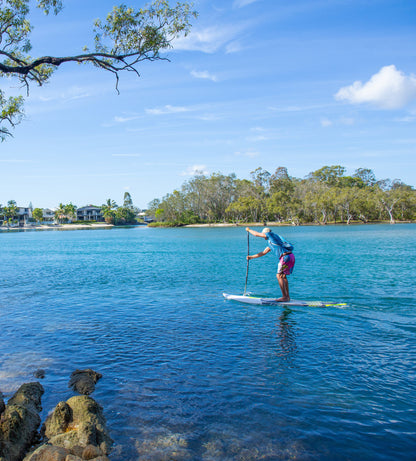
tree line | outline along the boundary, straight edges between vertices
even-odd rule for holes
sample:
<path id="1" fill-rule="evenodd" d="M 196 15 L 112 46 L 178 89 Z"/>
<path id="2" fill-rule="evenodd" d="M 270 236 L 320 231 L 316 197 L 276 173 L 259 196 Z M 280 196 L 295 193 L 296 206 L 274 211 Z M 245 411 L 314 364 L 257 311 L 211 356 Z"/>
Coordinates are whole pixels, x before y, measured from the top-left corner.
<path id="1" fill-rule="evenodd" d="M 387 179 L 377 180 L 372 170 L 367 168 L 359 168 L 350 176 L 346 175 L 346 168 L 339 165 L 323 167 L 310 173 L 306 178 L 301 179 L 290 176 L 286 167 L 278 167 L 273 174 L 260 167 L 250 173 L 250 179 L 238 179 L 235 174 L 224 175 L 220 173 L 210 175 L 198 174 L 183 184 L 181 188 L 149 203 L 148 213 L 163 225 L 174 225 L 227 222 L 231 223 L 271 221 L 296 225 L 307 223 L 325 224 L 331 222 L 349 223 L 356 221 L 364 223 L 387 220 L 391 223 L 416 220 L 416 190 L 398 179 L 393 180 Z"/>

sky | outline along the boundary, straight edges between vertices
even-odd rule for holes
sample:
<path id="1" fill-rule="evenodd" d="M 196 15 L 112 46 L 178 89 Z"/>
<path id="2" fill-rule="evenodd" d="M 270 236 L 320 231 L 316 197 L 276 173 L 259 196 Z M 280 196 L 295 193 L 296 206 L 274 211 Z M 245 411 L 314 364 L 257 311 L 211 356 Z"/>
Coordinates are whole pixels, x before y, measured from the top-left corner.
<path id="1" fill-rule="evenodd" d="M 378 179 L 397 179 L 416 187 L 416 0 L 196 0 L 193 5 L 199 14 L 189 35 L 176 41 L 173 49 L 164 54 L 170 61 L 146 62 L 139 67 L 140 79 L 132 73 L 120 74 L 119 95 L 111 74 L 86 65 L 67 64 L 60 67 L 45 87 L 31 87 L 25 105 L 26 119 L 13 130 L 13 137 L 0 144 L 0 204 L 15 200 L 19 206 L 52 207 L 71 202 L 79 207 L 89 204 L 102 205 L 109 197 L 121 206 L 125 192 L 129 192 L 136 207 L 143 208 L 152 200 L 172 192 L 199 172 L 209 175 L 216 172 L 250 179 L 250 172 L 260 167 L 272 173 L 279 167 L 286 167 L 291 177 L 302 178 L 325 165 L 343 165 L 351 175 L 359 168 L 371 168 Z M 104 18 L 115 4 L 115 0 L 64 0 L 65 9 L 57 16 L 46 16 L 36 9 L 31 14 L 34 30 L 32 36 L 32 55 L 75 55 L 92 42 L 92 23 L 97 18 Z M 0 88 L 8 95 L 23 93 L 11 79 L 1 79 Z M 129 0 L 128 5 L 142 7 L 145 3 L 140 0 Z"/>

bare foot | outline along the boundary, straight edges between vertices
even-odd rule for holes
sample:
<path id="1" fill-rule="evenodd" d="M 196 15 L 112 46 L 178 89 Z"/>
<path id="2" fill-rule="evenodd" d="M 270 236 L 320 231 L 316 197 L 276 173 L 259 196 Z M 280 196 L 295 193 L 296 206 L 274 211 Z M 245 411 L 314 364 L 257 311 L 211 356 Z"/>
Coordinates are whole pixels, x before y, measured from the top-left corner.
<path id="1" fill-rule="evenodd" d="M 290 298 L 286 297 L 282 297 L 277 299 L 276 298 L 276 302 L 286 302 L 290 301 Z"/>

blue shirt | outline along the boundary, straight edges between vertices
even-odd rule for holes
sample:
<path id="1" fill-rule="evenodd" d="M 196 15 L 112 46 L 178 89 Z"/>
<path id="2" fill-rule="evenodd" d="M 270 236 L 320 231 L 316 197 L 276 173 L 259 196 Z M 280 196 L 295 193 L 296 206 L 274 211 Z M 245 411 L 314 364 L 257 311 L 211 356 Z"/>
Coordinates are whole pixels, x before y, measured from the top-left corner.
<path id="1" fill-rule="evenodd" d="M 283 253 L 290 252 L 293 250 L 293 245 L 288 242 L 282 237 L 272 232 L 268 232 L 270 233 L 265 234 L 267 238 L 267 242 L 268 246 L 276 257 L 279 258 L 281 257 Z"/>

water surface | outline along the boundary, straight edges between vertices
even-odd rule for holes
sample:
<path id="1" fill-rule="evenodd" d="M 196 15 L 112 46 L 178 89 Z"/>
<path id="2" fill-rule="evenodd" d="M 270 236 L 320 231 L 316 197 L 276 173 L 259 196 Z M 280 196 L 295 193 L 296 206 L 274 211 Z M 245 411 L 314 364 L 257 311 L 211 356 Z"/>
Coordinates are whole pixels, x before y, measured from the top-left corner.
<path id="1" fill-rule="evenodd" d="M 290 280 L 291 298 L 348 302 L 348 308 L 291 308 L 242 305 L 223 300 L 221 292 L 242 293 L 246 274 L 247 235 L 243 228 L 153 229 L 143 227 L 128 229 L 0 233 L 0 389 L 8 398 L 22 382 L 34 381 L 33 372 L 40 367 L 46 370 L 42 418 L 59 402 L 74 395 L 67 386 L 71 372 L 78 368 L 91 368 L 104 374 L 93 396 L 103 407 L 115 445 L 111 460 L 228 460 L 287 459 L 310 460 L 383 460 L 414 459 L 416 446 L 416 322 L 415 317 L 416 225 L 371 225 L 283 228 L 279 231 L 294 244 L 297 262 Z M 256 294 L 279 295 L 272 254 L 250 262 L 248 289 Z M 250 252 L 262 251 L 266 241 L 250 237 Z"/>

